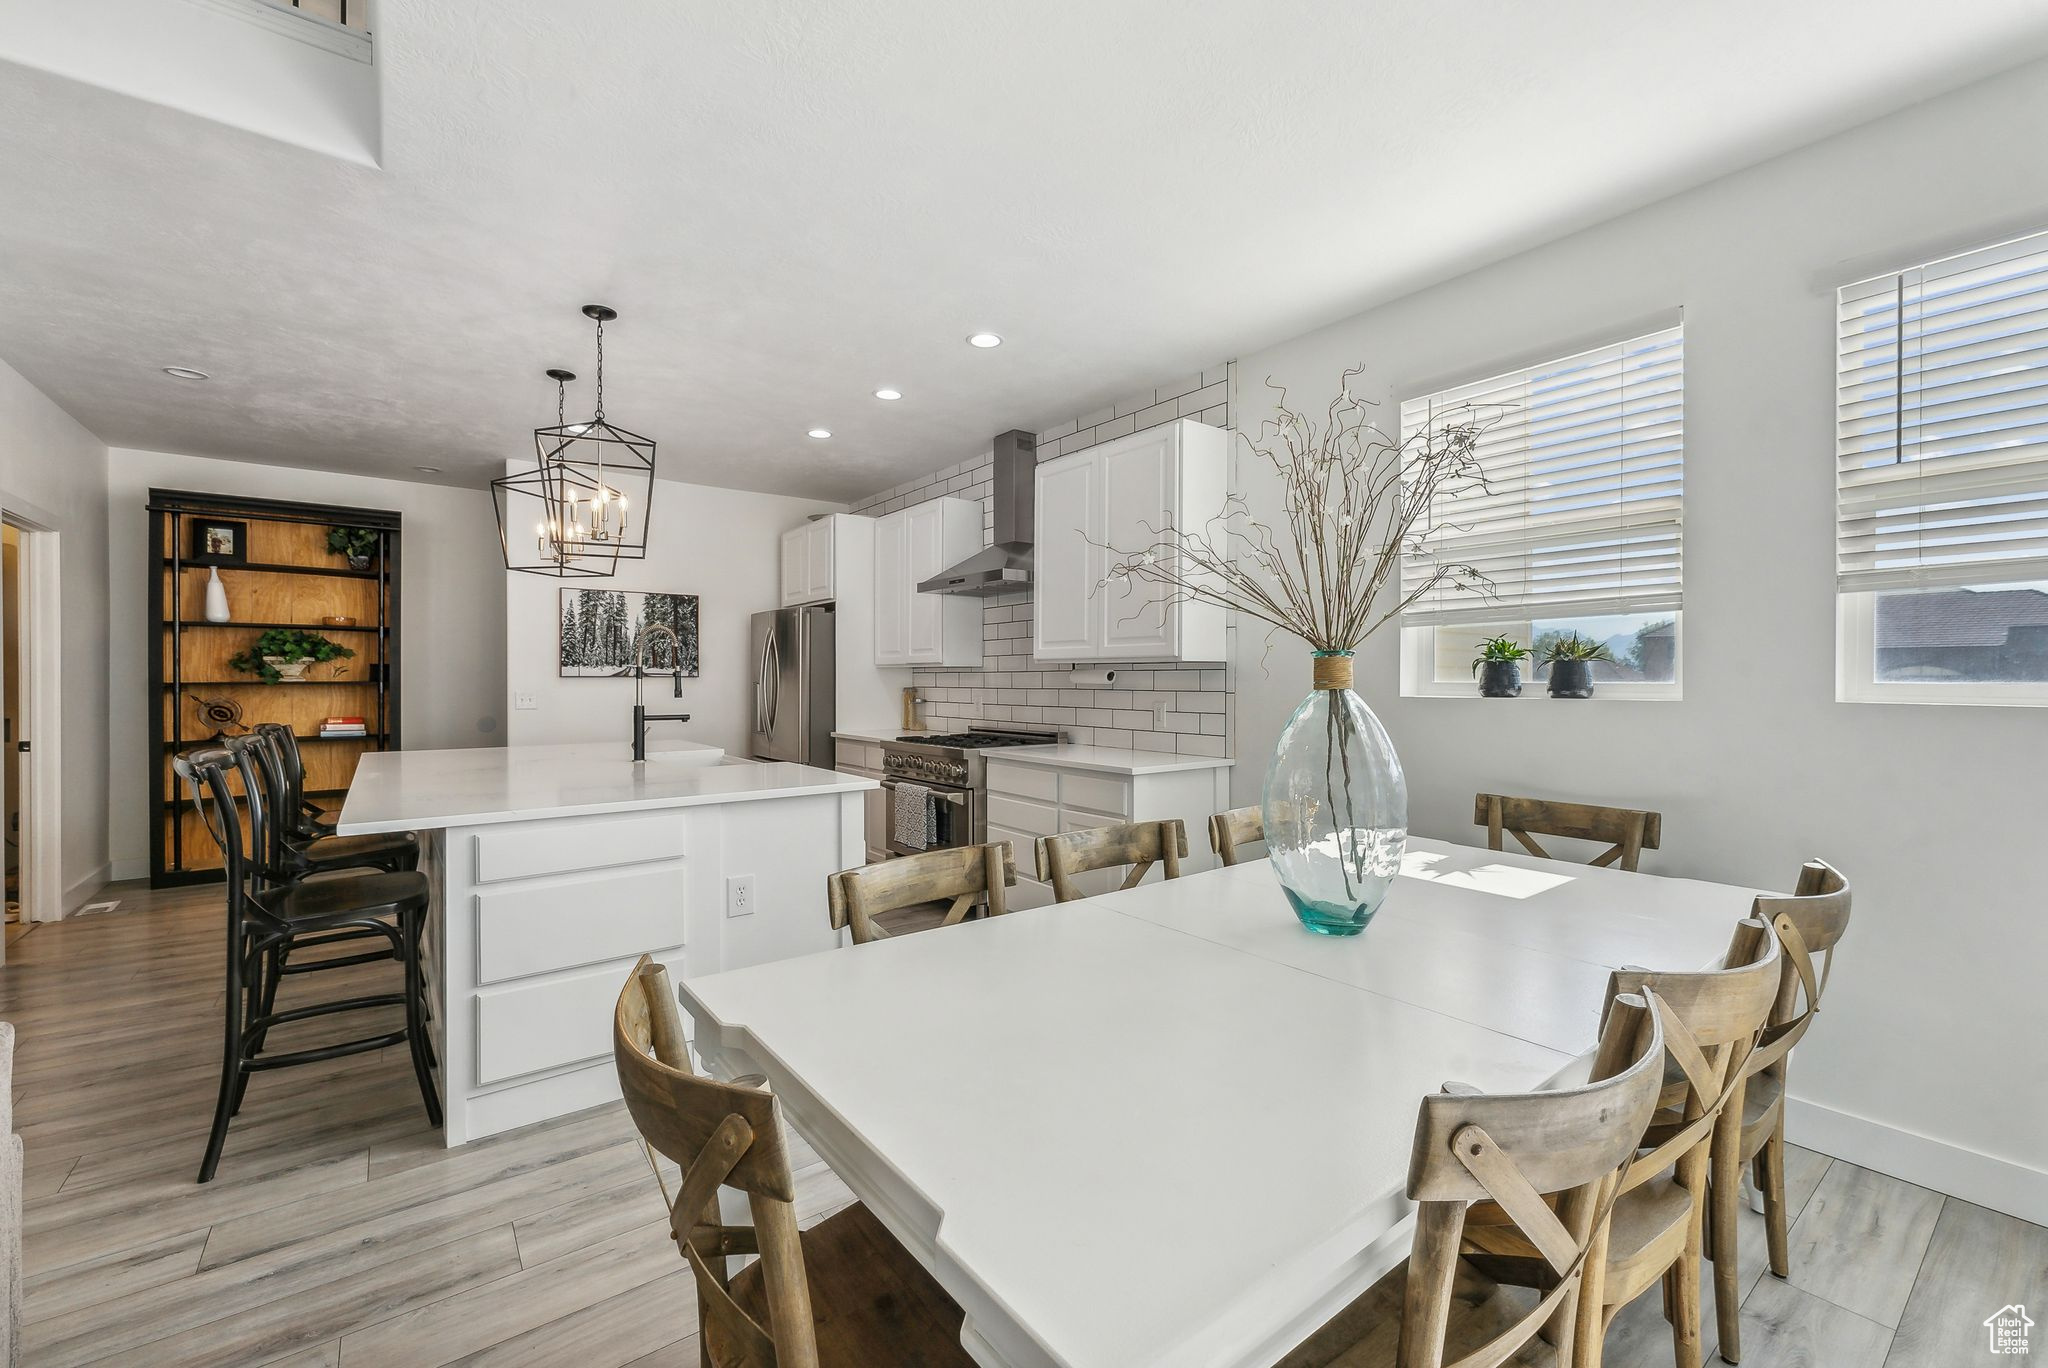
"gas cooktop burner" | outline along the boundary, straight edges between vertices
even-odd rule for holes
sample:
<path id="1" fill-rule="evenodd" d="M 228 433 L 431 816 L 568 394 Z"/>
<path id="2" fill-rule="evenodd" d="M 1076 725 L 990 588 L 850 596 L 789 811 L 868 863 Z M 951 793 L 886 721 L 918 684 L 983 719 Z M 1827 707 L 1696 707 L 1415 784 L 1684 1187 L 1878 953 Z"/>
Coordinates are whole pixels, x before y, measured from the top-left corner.
<path id="1" fill-rule="evenodd" d="M 974 749 L 1048 744 L 1049 738 L 1030 734 L 983 732 L 962 732 L 960 733 L 901 735 L 896 740 L 908 744 Z"/>

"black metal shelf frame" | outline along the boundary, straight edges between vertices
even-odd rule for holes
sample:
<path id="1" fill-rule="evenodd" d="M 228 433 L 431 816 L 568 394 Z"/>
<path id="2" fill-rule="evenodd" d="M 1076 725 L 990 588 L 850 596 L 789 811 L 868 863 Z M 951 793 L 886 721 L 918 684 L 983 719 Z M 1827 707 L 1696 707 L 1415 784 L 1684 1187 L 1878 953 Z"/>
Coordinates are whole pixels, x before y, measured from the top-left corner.
<path id="1" fill-rule="evenodd" d="M 178 695 L 184 688 L 229 686 L 183 679 L 183 637 L 188 630 L 285 626 L 373 634 L 377 639 L 379 668 L 374 679 L 322 682 L 375 689 L 375 715 L 366 738 L 300 738 L 381 742 L 380 749 L 399 750 L 399 586 L 402 515 L 395 511 L 151 488 L 148 498 L 149 546 L 148 626 L 153 633 L 170 635 L 169 672 L 162 648 L 149 651 L 150 881 L 153 888 L 219 881 L 222 872 L 185 866 L 183 810 L 190 807 L 191 795 L 160 799 L 164 756 L 212 738 L 186 734 L 184 713 Z M 215 624 L 194 622 L 177 615 L 179 587 L 187 566 L 187 518 L 226 515 L 270 521 L 369 528 L 381 534 L 374 568 L 370 571 L 257 563 L 234 566 L 237 570 L 375 580 L 378 621 L 349 628 L 322 628 L 319 624 L 247 623 Z M 346 790 L 309 790 L 308 797 L 335 796 Z M 168 690 L 171 703 L 167 729 L 164 702 Z M 165 602 L 166 579 L 174 599 Z"/>

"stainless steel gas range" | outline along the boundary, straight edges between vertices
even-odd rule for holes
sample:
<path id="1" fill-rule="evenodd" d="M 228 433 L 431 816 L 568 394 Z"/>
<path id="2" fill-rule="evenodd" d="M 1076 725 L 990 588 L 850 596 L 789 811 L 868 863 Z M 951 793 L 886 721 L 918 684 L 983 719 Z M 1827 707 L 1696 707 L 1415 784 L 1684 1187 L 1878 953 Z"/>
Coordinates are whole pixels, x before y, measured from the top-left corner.
<path id="1" fill-rule="evenodd" d="M 881 742 L 884 775 L 882 787 L 889 792 L 886 847 L 891 855 L 915 854 L 919 848 L 898 839 L 896 791 L 904 781 L 929 789 L 935 802 L 937 840 L 923 848 L 938 849 L 983 843 L 986 836 L 986 764 L 983 751 L 1011 747 L 1056 744 L 1064 738 L 1057 730 L 1005 726 L 992 723 L 974 730 L 954 733 L 908 735 Z"/>

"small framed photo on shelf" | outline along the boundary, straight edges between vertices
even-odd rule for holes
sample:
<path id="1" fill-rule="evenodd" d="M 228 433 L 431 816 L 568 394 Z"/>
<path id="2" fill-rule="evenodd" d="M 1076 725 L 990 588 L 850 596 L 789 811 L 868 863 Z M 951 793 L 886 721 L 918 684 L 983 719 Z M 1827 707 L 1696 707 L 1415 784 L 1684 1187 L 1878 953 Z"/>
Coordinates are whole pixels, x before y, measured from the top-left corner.
<path id="1" fill-rule="evenodd" d="M 211 518 L 192 518 L 191 523 L 191 549 L 187 560 L 194 564 L 219 566 L 244 564 L 247 560 L 247 524 L 242 521 Z"/>

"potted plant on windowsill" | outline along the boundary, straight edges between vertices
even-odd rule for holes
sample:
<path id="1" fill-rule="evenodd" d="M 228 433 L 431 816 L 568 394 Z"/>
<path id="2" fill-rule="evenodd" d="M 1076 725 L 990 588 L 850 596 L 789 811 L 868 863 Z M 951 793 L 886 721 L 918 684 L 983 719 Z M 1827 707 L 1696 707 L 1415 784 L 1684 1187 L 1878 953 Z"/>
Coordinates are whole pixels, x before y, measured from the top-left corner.
<path id="1" fill-rule="evenodd" d="M 1612 662 L 1614 658 L 1604 643 L 1580 637 L 1575 632 L 1551 641 L 1542 654 L 1542 658 L 1549 666 L 1548 692 L 1552 698 L 1590 698 L 1594 692 L 1593 662 L 1599 661 Z"/>
<path id="2" fill-rule="evenodd" d="M 269 629 L 259 635 L 249 649 L 231 658 L 228 664 L 235 670 L 259 675 L 264 683 L 305 682 L 305 671 L 314 664 L 352 657 L 355 652 L 330 640 L 320 633 L 288 628 Z"/>
<path id="3" fill-rule="evenodd" d="M 1479 692 L 1483 697 L 1496 698 L 1518 697 L 1522 689 L 1519 662 L 1529 657 L 1532 653 L 1505 634 L 1482 641 L 1479 654 L 1472 663 L 1473 673 L 1479 677 Z"/>
<path id="4" fill-rule="evenodd" d="M 380 535 L 373 529 L 330 526 L 326 535 L 329 552 L 344 556 L 351 570 L 365 571 L 371 568 L 373 557 L 379 545 Z"/>

